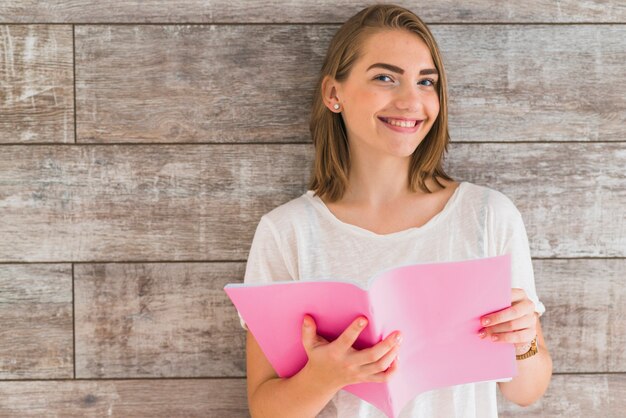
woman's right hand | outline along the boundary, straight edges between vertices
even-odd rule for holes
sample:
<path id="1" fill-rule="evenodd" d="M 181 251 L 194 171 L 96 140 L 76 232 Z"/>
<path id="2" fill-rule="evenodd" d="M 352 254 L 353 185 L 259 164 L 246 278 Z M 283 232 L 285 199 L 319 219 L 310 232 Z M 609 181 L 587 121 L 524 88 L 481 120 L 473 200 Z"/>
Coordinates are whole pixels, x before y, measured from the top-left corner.
<path id="1" fill-rule="evenodd" d="M 365 382 L 387 382 L 392 374 L 397 370 L 397 360 L 396 355 L 400 345 L 395 338 L 400 332 L 391 333 L 386 339 L 367 349 L 357 350 L 352 347 L 360 334 L 367 327 L 367 319 L 363 317 L 356 318 L 343 332 L 338 338 L 331 342 L 317 334 L 315 320 L 309 315 L 305 315 L 303 322 L 302 337 L 302 342 L 308 357 L 308 362 L 305 367 L 315 383 L 328 385 L 338 390 L 347 385 Z M 360 320 L 363 320 L 363 325 L 359 325 Z"/>

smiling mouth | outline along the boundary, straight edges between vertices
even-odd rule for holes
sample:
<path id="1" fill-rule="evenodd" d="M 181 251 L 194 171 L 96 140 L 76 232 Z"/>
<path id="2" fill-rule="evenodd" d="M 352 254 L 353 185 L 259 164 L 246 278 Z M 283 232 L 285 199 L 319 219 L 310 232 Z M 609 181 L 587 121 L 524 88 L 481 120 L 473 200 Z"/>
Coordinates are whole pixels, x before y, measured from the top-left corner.
<path id="1" fill-rule="evenodd" d="M 412 119 L 396 119 L 392 118 L 378 117 L 380 120 L 390 125 L 403 128 L 412 128 L 416 126 L 418 124 L 422 122 L 422 120 Z"/>

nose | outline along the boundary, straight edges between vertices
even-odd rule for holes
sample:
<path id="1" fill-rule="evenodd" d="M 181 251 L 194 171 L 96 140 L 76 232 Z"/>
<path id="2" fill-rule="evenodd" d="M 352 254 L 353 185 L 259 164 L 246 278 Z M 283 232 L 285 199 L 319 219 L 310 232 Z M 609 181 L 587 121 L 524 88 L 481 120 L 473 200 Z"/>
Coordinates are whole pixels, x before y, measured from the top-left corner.
<path id="1" fill-rule="evenodd" d="M 395 104 L 398 109 L 405 110 L 412 113 L 421 111 L 423 107 L 423 99 L 419 90 L 417 86 L 405 85 L 398 93 L 395 99 Z"/>

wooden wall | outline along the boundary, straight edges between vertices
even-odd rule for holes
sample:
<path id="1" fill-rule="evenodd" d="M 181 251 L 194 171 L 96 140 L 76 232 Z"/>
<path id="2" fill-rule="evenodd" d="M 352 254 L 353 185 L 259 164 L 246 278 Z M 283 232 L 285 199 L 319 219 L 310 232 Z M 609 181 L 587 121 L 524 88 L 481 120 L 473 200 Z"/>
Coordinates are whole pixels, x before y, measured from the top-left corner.
<path id="1" fill-rule="evenodd" d="M 222 286 L 242 279 L 251 238 L 261 214 L 305 192 L 313 151 L 306 126 L 313 85 L 329 40 L 340 23 L 362 8 L 366 2 L 296 1 L 145 1 L 65 1 L 8 0 L 0 3 L 0 391 L 0 417 L 97 417 L 101 416 L 248 417 L 245 384 L 245 334 Z M 626 407 L 626 214 L 626 103 L 626 5 L 602 0 L 501 2 L 496 0 L 444 1 L 400 1 L 427 21 L 442 49 L 450 83 L 451 145 L 446 167 L 455 178 L 493 187 L 509 196 L 522 212 L 529 236 L 539 294 L 548 309 L 541 321 L 556 371 L 546 396 L 529 408 L 518 408 L 500 396 L 501 417 L 618 417 Z"/>

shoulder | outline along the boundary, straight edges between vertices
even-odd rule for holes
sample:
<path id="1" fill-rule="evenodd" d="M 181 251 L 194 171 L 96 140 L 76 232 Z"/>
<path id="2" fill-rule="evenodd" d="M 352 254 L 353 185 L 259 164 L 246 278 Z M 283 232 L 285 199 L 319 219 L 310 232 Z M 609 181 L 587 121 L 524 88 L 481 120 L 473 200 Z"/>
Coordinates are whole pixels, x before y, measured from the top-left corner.
<path id="1" fill-rule="evenodd" d="M 304 194 L 301 195 L 286 202 L 274 208 L 262 216 L 267 219 L 267 220 L 275 224 L 279 223 L 283 220 L 301 216 L 304 211 L 306 211 L 308 197 Z"/>
<path id="2" fill-rule="evenodd" d="M 502 217 L 513 215 L 519 215 L 520 213 L 513 201 L 509 196 L 502 192 L 487 186 L 475 184 L 476 183 L 465 182 L 466 184 L 465 196 L 468 200 L 485 206 L 490 215 Z"/>
<path id="3" fill-rule="evenodd" d="M 276 231 L 284 231 L 290 227 L 293 227 L 297 221 L 305 217 L 310 208 L 309 197 L 304 193 L 272 209 L 263 215 L 260 222 L 268 225 Z"/>
<path id="4" fill-rule="evenodd" d="M 500 191 L 484 186 L 479 186 L 483 188 L 486 197 L 485 199 L 488 228 L 494 236 L 509 237 L 513 235 L 518 235 L 522 232 L 525 232 L 525 227 L 522 215 L 512 199 L 506 194 Z"/>
<path id="5" fill-rule="evenodd" d="M 487 186 L 466 182 L 465 187 L 461 202 L 463 216 L 469 216 L 473 213 L 483 221 L 491 234 L 508 234 L 523 227 L 522 215 L 511 198 L 507 194 Z"/>

